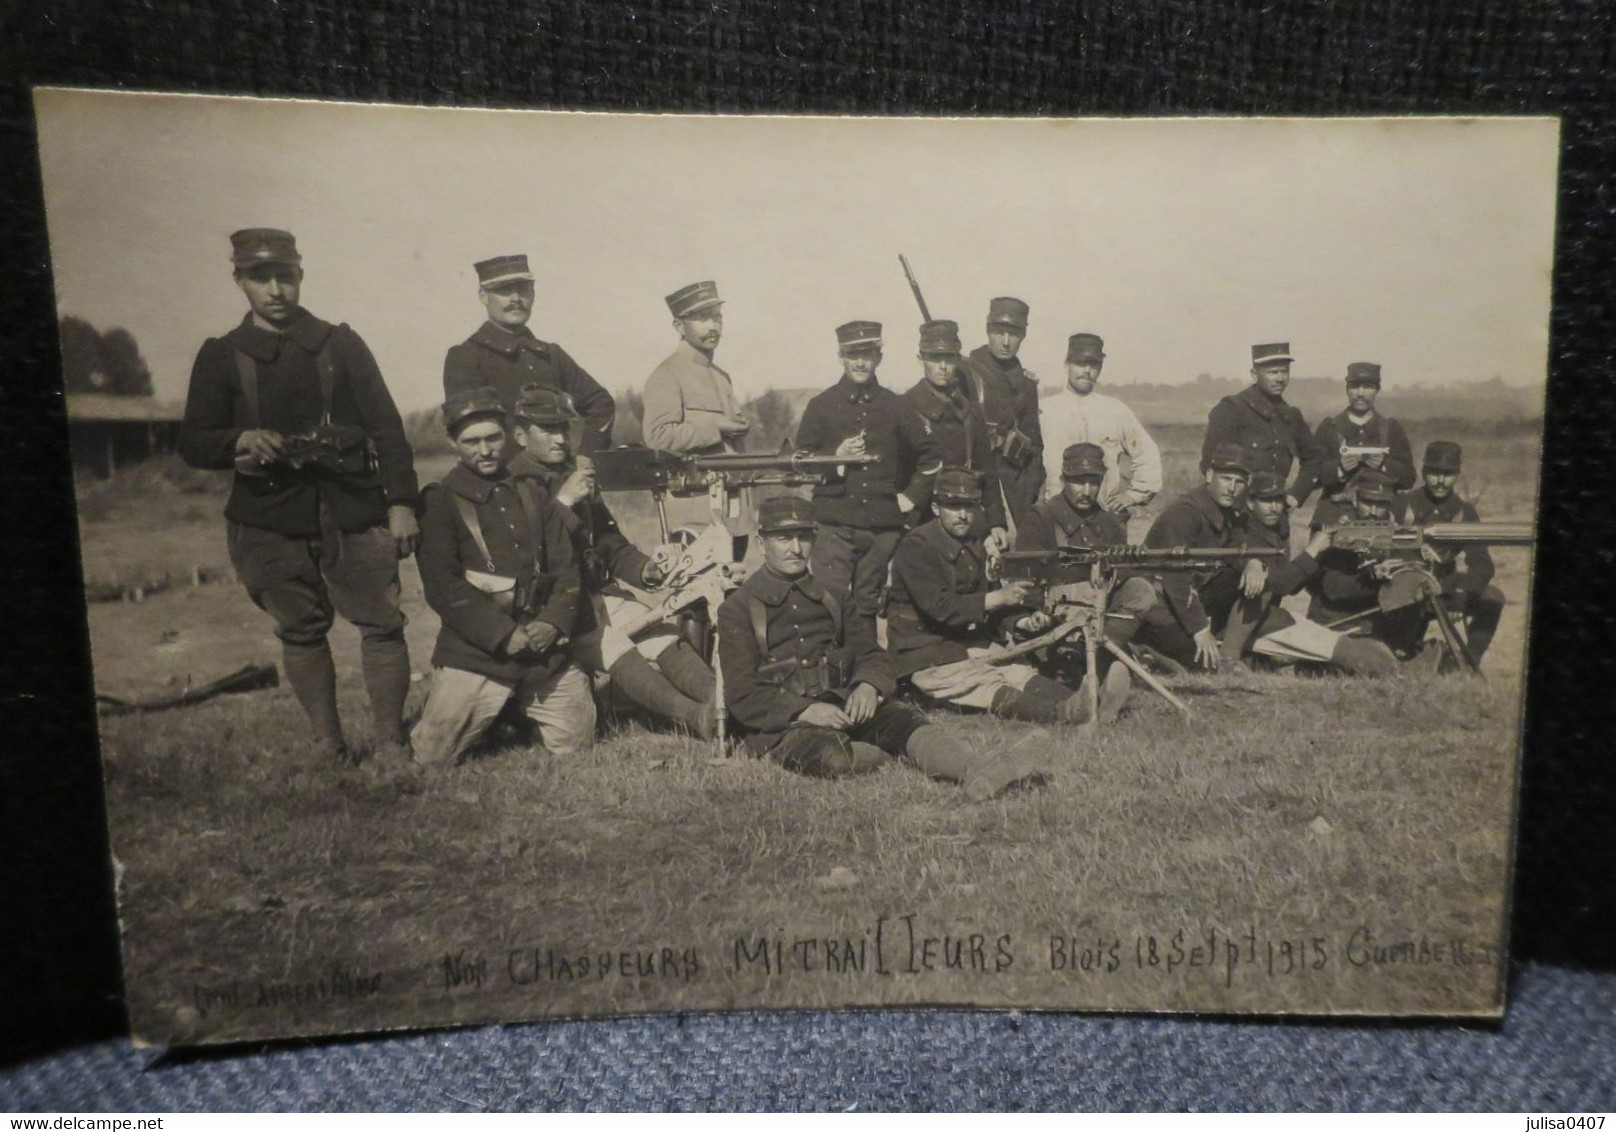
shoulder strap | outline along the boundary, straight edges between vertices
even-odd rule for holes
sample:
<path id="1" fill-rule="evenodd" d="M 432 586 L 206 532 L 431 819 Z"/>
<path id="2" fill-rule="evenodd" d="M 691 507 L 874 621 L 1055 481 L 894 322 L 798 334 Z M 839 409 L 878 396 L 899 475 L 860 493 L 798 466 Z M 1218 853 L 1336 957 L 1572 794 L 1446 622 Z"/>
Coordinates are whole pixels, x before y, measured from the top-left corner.
<path id="1" fill-rule="evenodd" d="M 834 626 L 834 646 L 841 647 L 844 643 L 843 611 L 841 606 L 826 589 L 821 591 L 820 599 L 832 618 Z"/>
<path id="2" fill-rule="evenodd" d="M 245 407 L 245 427 L 255 429 L 259 427 L 260 417 L 256 360 L 240 349 L 234 351 L 235 364 Z"/>
<path id="3" fill-rule="evenodd" d="M 536 569 L 542 572 L 547 568 L 546 555 L 547 548 L 544 542 L 539 498 L 536 493 L 537 488 L 531 479 L 519 478 L 514 481 L 518 499 L 536 547 Z"/>
<path id="4" fill-rule="evenodd" d="M 454 501 L 461 517 L 479 551 L 484 557 L 489 573 L 497 572 L 476 512 L 476 508 L 472 501 L 454 491 L 448 493 Z"/>
<path id="5" fill-rule="evenodd" d="M 332 343 L 336 333 L 334 329 L 321 345 L 316 356 L 316 364 L 320 378 L 322 402 L 322 423 L 330 425 L 337 365 Z"/>
<path id="6" fill-rule="evenodd" d="M 748 605 L 751 623 L 757 647 L 760 663 L 765 663 L 770 655 L 767 640 L 767 613 L 763 602 L 756 595 L 748 594 Z"/>

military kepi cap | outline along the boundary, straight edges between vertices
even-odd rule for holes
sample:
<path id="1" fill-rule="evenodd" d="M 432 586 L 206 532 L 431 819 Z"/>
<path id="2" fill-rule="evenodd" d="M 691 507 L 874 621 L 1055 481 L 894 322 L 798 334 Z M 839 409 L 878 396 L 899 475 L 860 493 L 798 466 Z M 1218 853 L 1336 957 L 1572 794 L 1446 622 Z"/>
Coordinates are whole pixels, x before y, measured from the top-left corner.
<path id="1" fill-rule="evenodd" d="M 542 425 L 565 424 L 580 418 L 568 393 L 535 383 L 528 383 L 521 388 L 514 402 L 514 415 L 521 420 Z"/>
<path id="2" fill-rule="evenodd" d="M 1396 496 L 1395 485 L 1385 473 L 1373 468 L 1364 468 L 1356 478 L 1354 488 L 1356 497 L 1361 500 L 1389 503 L 1393 502 Z"/>
<path id="3" fill-rule="evenodd" d="M 1098 445 L 1080 441 L 1069 446 L 1063 451 L 1061 477 L 1063 481 L 1071 482 L 1086 477 L 1104 477 L 1106 468 L 1103 449 Z"/>
<path id="4" fill-rule="evenodd" d="M 1103 339 L 1098 335 L 1084 332 L 1069 336 L 1066 360 L 1068 364 L 1101 363 L 1105 356 L 1103 349 Z"/>
<path id="5" fill-rule="evenodd" d="M 1211 453 L 1208 462 L 1208 467 L 1213 470 L 1224 471 L 1234 471 L 1242 473 L 1248 477 L 1253 473 L 1244 447 L 1237 442 L 1225 441 L 1217 444 Z"/>
<path id="6" fill-rule="evenodd" d="M 991 299 L 987 322 L 987 326 L 1009 326 L 1024 332 L 1028 325 L 1029 305 L 1020 299 L 1012 297 L 999 297 Z"/>
<path id="7" fill-rule="evenodd" d="M 983 489 L 980 474 L 971 469 L 957 466 L 944 468 L 938 473 L 933 490 L 933 498 L 936 502 L 954 504 L 975 504 L 980 502 L 983 496 Z"/>
<path id="8" fill-rule="evenodd" d="M 1260 500 L 1270 500 L 1284 497 L 1288 493 L 1284 478 L 1277 473 L 1270 471 L 1257 472 L 1251 479 L 1247 491 L 1248 498 Z"/>
<path id="9" fill-rule="evenodd" d="M 236 231 L 230 237 L 233 250 L 232 259 L 235 269 L 240 270 L 262 265 L 297 265 L 301 263 L 294 236 L 288 231 L 269 228 L 249 228 Z"/>
<path id="10" fill-rule="evenodd" d="M 1460 445 L 1454 442 L 1438 440 L 1428 443 L 1424 453 L 1422 467 L 1428 471 L 1457 473 L 1462 470 L 1462 450 Z"/>
<path id="11" fill-rule="evenodd" d="M 867 320 L 854 320 L 837 327 L 836 332 L 839 350 L 844 351 L 879 349 L 883 344 L 881 323 Z"/>
<path id="12" fill-rule="evenodd" d="M 919 352 L 922 356 L 935 357 L 958 356 L 962 347 L 958 331 L 958 324 L 951 320 L 933 320 L 921 324 L 919 336 Z"/>
<path id="13" fill-rule="evenodd" d="M 807 501 L 791 496 L 782 496 L 766 499 L 760 506 L 758 512 L 758 530 L 764 534 L 777 534 L 792 531 L 813 531 L 815 527 L 811 504 Z"/>
<path id="14" fill-rule="evenodd" d="M 533 282 L 535 277 L 530 271 L 527 257 L 524 253 L 494 257 L 475 263 L 474 268 L 477 272 L 480 288 L 492 288 L 515 282 Z"/>
<path id="15" fill-rule="evenodd" d="M 1372 362 L 1351 362 L 1347 367 L 1345 383 L 1348 387 L 1359 386 L 1367 386 L 1379 389 L 1382 383 L 1380 365 Z"/>
<path id="16" fill-rule="evenodd" d="M 482 386 L 457 391 L 446 400 L 442 409 L 446 429 L 451 437 L 456 436 L 464 424 L 474 418 L 489 416 L 504 419 L 507 414 L 496 390 L 490 386 Z"/>
<path id="17" fill-rule="evenodd" d="M 1252 345 L 1252 363 L 1254 367 L 1270 364 L 1281 363 L 1290 363 L 1295 360 L 1290 351 L 1289 342 L 1274 342 Z"/>
<path id="18" fill-rule="evenodd" d="M 719 297 L 715 281 L 703 281 L 690 284 L 666 296 L 665 301 L 674 317 L 682 319 L 708 309 L 722 306 L 722 301 Z"/>

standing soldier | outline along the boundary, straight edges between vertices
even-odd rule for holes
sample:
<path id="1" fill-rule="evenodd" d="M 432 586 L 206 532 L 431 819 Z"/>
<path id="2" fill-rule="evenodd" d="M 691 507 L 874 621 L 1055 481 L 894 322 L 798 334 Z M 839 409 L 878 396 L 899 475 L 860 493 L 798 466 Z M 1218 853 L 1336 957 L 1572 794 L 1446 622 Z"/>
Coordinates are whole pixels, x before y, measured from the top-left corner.
<path id="1" fill-rule="evenodd" d="M 1070 335 L 1066 360 L 1067 390 L 1050 398 L 1044 409 L 1045 459 L 1051 484 L 1058 481 L 1063 453 L 1072 444 L 1083 442 L 1099 445 L 1105 454 L 1106 473 L 1099 497 L 1100 507 L 1126 515 L 1129 509 L 1148 504 L 1163 487 L 1161 451 L 1129 407 L 1119 399 L 1095 391 L 1105 357 L 1102 338 L 1089 332 Z M 1120 455 L 1129 457 L 1129 472 L 1125 484 L 1121 476 Z"/>
<path id="2" fill-rule="evenodd" d="M 1442 588 L 1441 599 L 1447 609 L 1465 622 L 1468 650 L 1478 666 L 1496 631 L 1505 602 L 1502 592 L 1491 583 L 1496 568 L 1486 545 L 1470 545 L 1461 552 L 1438 555 L 1431 569 Z M 1422 487 L 1400 495 L 1393 508 L 1400 521 L 1423 526 L 1436 523 L 1481 521 L 1477 509 L 1455 493 L 1456 481 L 1462 470 L 1462 448 L 1455 442 L 1438 440 L 1427 444 L 1422 461 Z"/>
<path id="3" fill-rule="evenodd" d="M 1250 473 L 1272 471 L 1291 484 L 1286 495 L 1292 512 L 1300 507 L 1317 485 L 1327 456 L 1299 411 L 1284 400 L 1283 394 L 1291 379 L 1292 356 L 1287 342 L 1253 345 L 1252 385 L 1242 392 L 1222 398 L 1210 411 L 1200 467 L 1204 475 L 1211 467 L 1211 456 L 1222 445 L 1233 442 L 1243 450 L 1242 461 Z M 1289 479 L 1293 460 L 1298 464 L 1295 481 Z"/>
<path id="4" fill-rule="evenodd" d="M 894 556 L 892 586 L 888 610 L 888 640 L 899 678 L 908 678 L 915 689 L 935 702 L 986 711 L 997 716 L 1031 721 L 1079 723 L 1088 719 L 1088 696 L 1041 675 L 1029 663 L 990 664 L 986 654 L 1003 631 L 1033 618 L 1038 594 L 1034 583 L 1022 579 L 995 586 L 988 576 L 986 551 L 972 532 L 980 528 L 983 494 L 982 476 L 967 468 L 944 468 L 936 478 L 933 504 L 937 517 L 904 535 Z"/>
<path id="5" fill-rule="evenodd" d="M 891 658 L 876 642 L 874 621 L 831 597 L 808 571 L 815 528 L 808 502 L 782 496 L 764 501 L 758 519 L 765 563 L 720 607 L 719 640 L 729 710 L 749 749 L 797 773 L 817 777 L 840 777 L 873 771 L 897 755 L 932 777 L 959 782 L 972 800 L 987 800 L 1013 785 L 1040 777 L 1041 755 L 1026 751 L 1006 756 L 969 749 L 915 709 L 891 699 L 896 683 Z"/>
<path id="6" fill-rule="evenodd" d="M 949 466 L 972 469 L 993 485 L 998 482 L 999 464 L 985 417 L 961 383 L 959 374 L 961 347 L 956 321 L 935 320 L 924 323 L 920 329 L 919 357 L 924 377 L 903 395 L 901 426 L 911 447 L 921 454 L 921 471 L 901 490 L 915 503 L 918 514 L 925 516 L 935 473 L 927 474 L 927 470 Z M 986 525 L 972 534 L 979 539 L 985 531 L 993 554 L 1008 548 L 1007 519 L 1001 494 L 995 490 L 984 501 L 978 517 L 985 517 Z"/>
<path id="7" fill-rule="evenodd" d="M 559 506 L 561 519 L 571 537 L 585 595 L 577 634 L 568 647 L 573 659 L 592 674 L 607 674 L 627 698 L 658 715 L 672 719 L 700 737 L 711 738 L 716 726 L 715 679 L 712 671 L 691 646 L 665 625 L 634 642 L 617 627 L 649 611 L 623 583 L 646 590 L 661 584 L 666 575 L 656 561 L 628 542 L 595 485 L 593 462 L 587 457 L 572 458 L 570 429 L 579 418 L 565 394 L 536 385 L 525 388 L 518 396 L 513 431 L 520 450 L 510 463 L 511 475 L 536 481 Z"/>
<path id="8" fill-rule="evenodd" d="M 652 448 L 681 455 L 709 455 L 738 451 L 752 424 L 738 408 L 730 375 L 712 360 L 723 331 L 722 302 L 713 281 L 690 284 L 665 297 L 679 341 L 673 353 L 653 370 L 644 388 L 644 442 Z M 712 520 L 711 508 L 705 497 L 666 500 L 667 519 L 672 527 L 704 524 Z"/>
<path id="9" fill-rule="evenodd" d="M 812 398 L 803 410 L 796 441 L 798 448 L 821 454 L 878 456 L 877 464 L 846 468 L 844 475 L 815 486 L 813 511 L 818 530 L 810 565 L 816 581 L 838 600 L 854 602 L 861 616 L 876 617 L 886 582 L 888 565 L 905 524 L 904 514 L 915 510 L 914 500 L 899 494 L 898 485 L 911 483 L 921 456 L 902 427 L 903 399 L 879 383 L 876 371 L 882 359 L 882 324 L 856 320 L 836 328 L 843 375 L 835 385 Z"/>
<path id="10" fill-rule="evenodd" d="M 975 402 L 981 407 L 1000 458 L 999 486 L 1014 520 L 1019 524 L 1028 510 L 1038 501 L 1045 477 L 1037 379 L 1021 365 L 1018 354 L 1027 331 L 1029 306 L 1018 298 L 1002 297 L 991 299 L 986 328 L 987 344 L 974 350 L 964 362 Z"/>
<path id="11" fill-rule="evenodd" d="M 1182 665 L 1216 670 L 1220 660 L 1215 626 L 1222 623 L 1234 601 L 1241 572 L 1224 567 L 1214 572 L 1164 571 L 1153 580 L 1161 602 L 1151 613 L 1137 640 Z M 1211 452 L 1203 483 L 1168 506 L 1156 519 L 1145 537 L 1146 548 L 1226 548 L 1242 545 L 1244 517 L 1241 506 L 1251 474 L 1245 449 L 1235 442 L 1222 442 Z"/>
<path id="12" fill-rule="evenodd" d="M 1374 406 L 1382 385 L 1381 366 L 1371 362 L 1350 362 L 1345 379 L 1347 406 L 1342 412 L 1321 421 L 1316 436 L 1322 451 L 1321 498 L 1310 525 L 1315 529 L 1331 526 L 1351 512 L 1351 492 L 1358 473 L 1365 468 L 1384 472 L 1399 492 L 1413 488 L 1416 479 L 1411 447 L 1405 431 L 1398 422 L 1379 413 Z M 1372 449 L 1364 454 L 1356 449 Z"/>
<path id="13" fill-rule="evenodd" d="M 419 565 L 426 601 L 443 620 L 433 656 L 434 673 L 430 694 L 413 735 L 416 759 L 425 766 L 450 766 L 486 731 L 514 695 L 525 717 L 538 726 L 541 744 L 557 755 L 577 753 L 593 745 L 596 714 L 589 679 L 569 659 L 565 646 L 576 630 L 582 599 L 579 576 L 561 510 L 534 483 L 511 476 L 508 465 L 512 449 L 505 410 L 495 389 L 490 387 L 459 392 L 444 405 L 444 420 L 460 461 L 439 483 L 427 488 Z"/>
<path id="14" fill-rule="evenodd" d="M 364 679 L 372 710 L 377 755 L 407 758 L 402 716 L 410 678 L 397 561 L 413 552 L 418 540 L 416 475 L 400 416 L 366 344 L 345 324 L 332 326 L 298 305 L 303 272 L 294 236 L 281 230 L 256 228 L 232 234 L 234 279 L 251 309 L 235 330 L 204 342 L 193 367 L 179 448 L 188 465 L 236 471 L 226 510 L 231 562 L 254 603 L 274 618 L 286 675 L 324 753 L 351 762 L 337 710 L 335 669 L 327 637 L 336 612 L 360 628 Z"/>
<path id="15" fill-rule="evenodd" d="M 524 386 L 534 383 L 569 394 L 585 421 L 580 448 L 585 455 L 611 445 L 615 399 L 558 345 L 539 340 L 527 326 L 534 308 L 535 284 L 526 255 L 505 255 L 474 264 L 479 280 L 478 296 L 487 311 L 487 321 L 464 342 L 449 349 L 444 364 L 443 381 L 445 397 L 474 388 L 493 386 L 508 413 L 514 411 L 516 397 Z"/>

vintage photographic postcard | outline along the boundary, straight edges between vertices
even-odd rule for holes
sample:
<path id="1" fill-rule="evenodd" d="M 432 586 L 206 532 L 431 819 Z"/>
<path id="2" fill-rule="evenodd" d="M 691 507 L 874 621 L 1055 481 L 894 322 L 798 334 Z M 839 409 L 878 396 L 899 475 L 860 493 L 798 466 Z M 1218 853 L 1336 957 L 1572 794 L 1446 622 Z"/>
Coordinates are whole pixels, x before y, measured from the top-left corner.
<path id="1" fill-rule="evenodd" d="M 1504 1009 L 1509 891 L 1545 383 L 1558 125 L 1553 119 L 967 120 L 625 116 L 447 109 L 40 89 L 36 101 L 131 1026 L 138 1040 L 163 1045 L 648 1011 L 934 1004 L 1028 1009 L 1491 1017 Z"/>

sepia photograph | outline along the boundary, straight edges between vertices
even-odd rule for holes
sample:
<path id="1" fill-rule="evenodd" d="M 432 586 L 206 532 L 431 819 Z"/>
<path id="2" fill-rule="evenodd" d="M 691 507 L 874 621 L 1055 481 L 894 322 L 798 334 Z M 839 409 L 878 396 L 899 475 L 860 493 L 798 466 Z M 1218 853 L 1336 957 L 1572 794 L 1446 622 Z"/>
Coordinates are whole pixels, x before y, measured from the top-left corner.
<path id="1" fill-rule="evenodd" d="M 1510 889 L 1546 378 L 1559 121 L 1551 118 L 969 119 L 610 115 L 39 89 L 35 96 L 77 511 L 97 707 L 131 1033 L 158 1046 L 644 1012 L 900 1006 L 1321 1016 L 1498 1017 L 1505 1007 Z"/>

